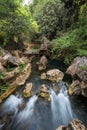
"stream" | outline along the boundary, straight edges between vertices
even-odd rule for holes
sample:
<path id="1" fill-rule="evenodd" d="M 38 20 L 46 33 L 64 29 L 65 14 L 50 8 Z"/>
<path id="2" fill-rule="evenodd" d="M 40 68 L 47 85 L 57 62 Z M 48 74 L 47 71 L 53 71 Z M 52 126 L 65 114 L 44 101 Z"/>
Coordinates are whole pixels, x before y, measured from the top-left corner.
<path id="1" fill-rule="evenodd" d="M 29 99 L 24 99 L 22 96 L 22 91 L 24 87 L 25 86 L 23 86 L 17 90 L 18 92 L 18 94 L 14 95 L 14 94 L 9 96 L 0 106 L 0 118 L 1 120 L 3 117 L 3 124 L 0 119 L 0 123 L 0 130 L 56 130 L 57 127 L 61 125 L 68 125 L 68 124 L 72 119 L 76 118 L 82 121 L 87 128 L 87 105 L 86 98 L 82 97 L 83 96 L 75 97 L 77 96 L 69 97 L 69 96 L 67 92 L 67 86 L 66 86 L 64 82 L 65 82 L 70 82 L 70 77 L 66 76 L 65 75 L 64 80 L 65 81 L 63 82 L 60 82 L 60 89 L 59 93 L 55 93 L 51 86 L 55 85 L 55 84 L 45 80 L 41 80 L 40 76 L 43 71 L 42 72 L 38 71 L 37 67 L 35 63 L 37 61 L 34 61 L 31 75 L 27 81 L 28 82 L 32 82 L 34 85 L 35 86 L 33 91 L 36 93 L 39 89 L 42 84 L 47 84 L 45 85 L 50 86 L 50 90 L 49 91 L 51 98 L 51 102 L 45 101 L 47 100 L 42 99 L 35 95 L 33 96 Z M 67 67 L 62 62 L 53 60 L 54 61 L 49 61 L 48 65 L 47 70 L 56 68 L 62 70 L 64 73 Z M 4 123 L 4 120 L 5 121 L 7 122 Z"/>

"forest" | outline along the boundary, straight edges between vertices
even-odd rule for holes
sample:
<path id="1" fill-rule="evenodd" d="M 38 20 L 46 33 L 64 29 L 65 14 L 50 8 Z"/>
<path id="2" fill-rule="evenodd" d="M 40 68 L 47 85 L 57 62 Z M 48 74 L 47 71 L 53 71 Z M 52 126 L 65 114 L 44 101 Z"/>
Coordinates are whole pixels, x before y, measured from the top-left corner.
<path id="1" fill-rule="evenodd" d="M 0 0 L 0 130 L 64 130 L 87 130 L 87 66 L 87 0 Z"/>

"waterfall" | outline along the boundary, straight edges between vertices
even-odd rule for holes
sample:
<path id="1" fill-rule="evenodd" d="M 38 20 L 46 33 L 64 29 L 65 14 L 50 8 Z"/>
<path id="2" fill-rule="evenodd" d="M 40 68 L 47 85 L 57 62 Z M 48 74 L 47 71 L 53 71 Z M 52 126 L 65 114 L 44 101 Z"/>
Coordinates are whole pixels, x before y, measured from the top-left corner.
<path id="1" fill-rule="evenodd" d="M 4 102 L 3 106 L 2 106 L 4 111 L 3 112 L 3 113 L 14 112 L 16 114 L 18 110 L 18 105 L 21 105 L 22 103 L 22 98 L 19 98 L 13 95 L 10 95 L 6 101 Z"/>
<path id="2" fill-rule="evenodd" d="M 51 98 L 52 102 L 51 100 L 51 106 L 53 117 L 53 121 L 56 122 L 58 118 L 58 114 L 57 116 L 58 112 L 58 109 L 57 104 L 58 106 L 57 97 L 57 96 L 55 92 L 51 89 Z"/>
<path id="3" fill-rule="evenodd" d="M 38 98 L 36 95 L 32 97 L 31 97 L 27 103 L 25 109 L 18 114 L 17 119 L 18 120 L 17 123 L 19 123 L 23 121 L 24 121 L 33 114 L 34 110 L 35 103 Z"/>
<path id="4" fill-rule="evenodd" d="M 57 121 L 57 124 L 61 124 L 66 125 L 73 119 L 73 112 L 72 111 L 70 102 L 66 87 L 63 83 L 60 90 L 60 92 L 56 95 L 55 93 L 52 89 L 51 92 L 51 99 L 52 99 L 51 103 L 51 107 L 53 115 L 53 118 L 56 123 Z"/>
<path id="5" fill-rule="evenodd" d="M 0 130 L 2 130 L 2 129 L 4 125 L 5 124 L 0 124 Z"/>

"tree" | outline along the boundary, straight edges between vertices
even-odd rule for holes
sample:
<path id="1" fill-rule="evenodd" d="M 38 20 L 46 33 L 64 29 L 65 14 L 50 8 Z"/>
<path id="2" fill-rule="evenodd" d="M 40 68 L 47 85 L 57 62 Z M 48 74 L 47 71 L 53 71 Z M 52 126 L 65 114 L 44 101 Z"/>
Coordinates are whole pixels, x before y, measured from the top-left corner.
<path id="1" fill-rule="evenodd" d="M 20 42 L 22 45 L 23 40 L 28 39 L 26 38 L 30 38 L 31 34 L 36 31 L 38 30 L 38 26 L 36 22 L 37 21 L 34 21 L 32 17 L 28 7 L 27 6 L 23 6 L 22 1 L 23 0 L 8 0 L 10 1 L 6 0 L 0 0 L 0 10 L 1 10 L 0 14 L 1 12 L 0 17 L 1 15 L 0 20 L 0 30 L 3 30 L 0 33 L 1 37 L 3 37 L 3 41 L 4 45 L 8 43 L 9 42 L 15 43 L 15 42 L 19 44 Z"/>

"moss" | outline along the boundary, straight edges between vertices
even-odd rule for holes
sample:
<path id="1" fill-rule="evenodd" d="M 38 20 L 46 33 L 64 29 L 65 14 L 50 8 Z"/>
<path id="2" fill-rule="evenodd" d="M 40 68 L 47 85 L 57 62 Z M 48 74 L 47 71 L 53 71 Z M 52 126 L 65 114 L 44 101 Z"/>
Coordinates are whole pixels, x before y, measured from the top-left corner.
<path id="1" fill-rule="evenodd" d="M 80 69 L 84 71 L 85 70 L 87 70 L 87 66 L 81 66 Z"/>
<path id="2" fill-rule="evenodd" d="M 9 86 L 1 84 L 0 85 L 0 96 L 7 90 Z"/>
<path id="3" fill-rule="evenodd" d="M 4 79 L 2 78 L 6 75 L 2 73 L 4 72 L 0 72 L 0 79 Z"/>
<path id="4" fill-rule="evenodd" d="M 19 67 L 19 73 L 22 73 L 24 69 L 26 66 L 26 64 L 20 64 Z"/>
<path id="5" fill-rule="evenodd" d="M 14 69 L 14 67 L 10 67 L 8 64 L 6 68 L 8 72 L 15 70 Z"/>

